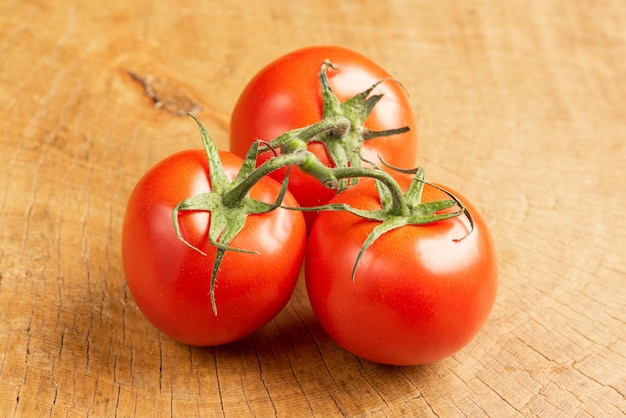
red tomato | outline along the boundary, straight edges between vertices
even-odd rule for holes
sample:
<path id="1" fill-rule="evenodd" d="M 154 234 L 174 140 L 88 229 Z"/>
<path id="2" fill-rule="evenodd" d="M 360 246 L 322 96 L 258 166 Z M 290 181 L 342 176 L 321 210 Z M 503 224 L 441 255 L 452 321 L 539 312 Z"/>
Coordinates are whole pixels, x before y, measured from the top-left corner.
<path id="1" fill-rule="evenodd" d="M 475 222 L 473 232 L 461 241 L 454 241 L 467 235 L 469 224 L 466 217 L 461 216 L 429 224 L 405 226 L 384 234 L 367 249 L 359 262 L 353 283 L 351 276 L 356 257 L 366 237 L 379 222 L 365 220 L 347 212 L 324 212 L 319 215 L 310 233 L 305 263 L 306 285 L 312 307 L 323 328 L 334 341 L 351 353 L 370 361 L 394 365 L 414 365 L 434 362 L 453 354 L 468 344 L 485 322 L 494 304 L 497 287 L 497 265 L 494 245 L 484 220 L 466 199 L 453 192 L 469 210 Z M 330 203 L 345 202 L 356 208 L 370 209 L 381 208 L 374 183 L 368 179 L 337 195 Z M 422 202 L 448 199 L 446 194 L 427 184 L 423 191 Z M 399 184 L 406 190 L 410 181 L 402 178 Z"/>
<path id="2" fill-rule="evenodd" d="M 182 235 L 193 245 L 205 252 L 206 256 L 192 249 L 177 238 L 172 220 L 172 210 L 181 200 L 210 191 L 206 153 L 202 150 L 190 150 L 175 154 L 157 164 L 138 182 L 129 200 L 123 226 L 122 254 L 127 283 L 139 309 L 158 329 L 175 339 L 190 345 L 209 346 L 227 343 L 248 335 L 268 322 L 286 305 L 291 296 L 298 278 L 305 249 L 306 227 L 301 213 L 280 208 L 265 214 L 248 216 L 244 229 L 229 244 L 234 247 L 261 252 L 257 255 L 226 251 L 216 278 L 215 297 L 218 313 L 214 316 L 209 295 L 211 276 L 216 250 L 208 241 L 209 212 L 187 211 L 179 213 Z M 281 186 L 270 178 L 264 178 L 250 190 L 250 197 L 269 203 L 275 202 Z M 221 151 L 220 155 L 227 175 L 231 179 L 235 177 L 242 164 L 241 158 Z M 288 192 L 284 201 L 288 205 L 298 204 Z"/>
<path id="3" fill-rule="evenodd" d="M 327 69 L 329 84 L 341 102 L 365 90 L 378 81 L 390 77 L 385 70 L 367 58 L 351 50 L 334 46 L 319 46 L 296 50 L 274 61 L 258 72 L 241 93 L 232 114 L 230 134 L 230 151 L 243 157 L 251 143 L 258 139 L 269 141 L 288 131 L 310 125 L 322 119 L 322 101 L 319 77 L 320 69 L 325 59 L 329 59 L 338 70 Z M 411 131 L 401 134 L 368 140 L 363 147 L 363 154 L 366 159 L 377 162 L 379 154 L 388 163 L 397 167 L 410 168 L 416 166 L 417 152 L 417 136 L 416 123 L 407 94 L 401 85 L 390 80 L 380 84 L 372 93 L 384 93 L 383 97 L 375 106 L 365 123 L 368 129 L 378 131 L 394 129 L 408 126 Z M 289 189 L 301 206 L 309 207 L 324 204 L 335 195 L 335 191 L 327 189 L 315 179 L 294 168 L 290 174 Z M 325 165 L 332 166 L 323 144 L 310 142 L 309 147 Z M 305 217 L 310 227 L 315 216 L 315 212 L 306 212 Z M 272 175 L 280 181 L 284 178 L 285 170 L 279 170 Z M 272 153 L 267 152 L 259 156 L 259 164 L 271 157 Z"/>

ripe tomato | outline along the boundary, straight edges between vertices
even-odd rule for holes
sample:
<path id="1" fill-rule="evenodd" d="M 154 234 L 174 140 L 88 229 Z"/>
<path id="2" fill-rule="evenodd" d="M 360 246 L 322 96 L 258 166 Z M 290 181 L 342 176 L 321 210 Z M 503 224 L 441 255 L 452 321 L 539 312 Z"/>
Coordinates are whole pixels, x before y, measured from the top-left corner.
<path id="1" fill-rule="evenodd" d="M 274 61 L 258 72 L 243 90 L 232 113 L 230 132 L 230 151 L 243 157 L 251 143 L 258 139 L 269 141 L 288 131 L 310 125 L 322 119 L 322 99 L 319 78 L 320 69 L 325 59 L 329 59 L 336 68 L 327 70 L 330 86 L 341 102 L 365 90 L 377 82 L 391 77 L 385 70 L 364 56 L 348 49 L 334 46 L 315 46 L 294 51 Z M 363 156 L 370 161 L 378 161 L 378 154 L 389 164 L 399 167 L 415 167 L 417 157 L 417 136 L 416 123 L 407 94 L 401 85 L 390 80 L 379 84 L 372 93 L 384 93 L 383 97 L 374 107 L 365 124 L 366 129 L 381 131 L 409 126 L 410 130 L 405 133 L 367 140 L 363 146 Z M 290 174 L 289 189 L 301 206 L 309 207 L 324 204 L 335 195 L 335 191 L 327 189 L 315 179 L 294 168 Z M 308 147 L 326 166 L 333 166 L 323 145 L 318 143 L 310 143 Z M 316 212 L 306 212 L 305 218 L 309 227 L 315 216 Z M 279 170 L 272 175 L 281 182 L 284 177 L 285 170 Z M 272 152 L 259 155 L 259 164 L 271 157 Z"/>
<path id="2" fill-rule="evenodd" d="M 470 227 L 467 218 L 461 216 L 429 224 L 404 226 L 384 234 L 365 251 L 358 265 L 353 282 L 351 275 L 357 255 L 366 237 L 379 222 L 367 220 L 346 212 L 321 212 L 310 233 L 305 262 L 306 285 L 312 307 L 322 327 L 335 342 L 353 354 L 370 361 L 394 365 L 414 365 L 434 362 L 453 354 L 468 344 L 485 322 L 495 301 L 497 286 L 497 265 L 494 244 L 484 221 L 467 200 L 453 192 L 471 213 L 474 221 L 474 230 L 463 239 Z M 354 207 L 369 210 L 381 207 L 374 183 L 368 179 L 337 195 L 330 203 L 346 203 Z M 425 184 L 422 197 L 423 202 L 448 199 L 448 195 L 434 187 Z M 399 184 L 406 190 L 410 181 L 400 177 Z"/>
<path id="3" fill-rule="evenodd" d="M 285 306 L 292 294 L 299 274 L 305 250 L 306 228 L 301 213 L 280 208 L 264 214 L 248 216 L 244 229 L 229 243 L 232 247 L 257 251 L 261 254 L 254 254 L 226 251 L 216 278 L 215 297 L 218 313 L 214 314 L 209 296 L 211 276 L 216 250 L 208 241 L 209 212 L 187 211 L 178 213 L 182 234 L 188 242 L 205 252 L 206 256 L 194 250 L 177 238 L 172 219 L 172 210 L 181 200 L 210 191 L 208 176 L 207 156 L 203 150 L 191 150 L 175 154 L 163 160 L 146 173 L 136 186 L 129 199 L 123 226 L 122 254 L 127 283 L 139 309 L 158 329 L 175 339 L 190 345 L 207 346 L 222 344 L 244 337 L 267 323 Z M 270 178 L 264 178 L 251 189 L 250 197 L 264 202 L 274 203 L 281 185 Z M 242 165 L 242 158 L 221 151 L 220 155 L 227 177 L 233 180 Z M 288 205 L 298 204 L 288 192 L 284 201 Z"/>

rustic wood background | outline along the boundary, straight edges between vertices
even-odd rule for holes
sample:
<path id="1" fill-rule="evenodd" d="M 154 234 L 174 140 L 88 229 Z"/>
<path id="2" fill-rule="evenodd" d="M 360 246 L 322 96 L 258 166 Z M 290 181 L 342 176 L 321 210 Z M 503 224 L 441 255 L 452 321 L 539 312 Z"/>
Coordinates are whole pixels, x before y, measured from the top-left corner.
<path id="1" fill-rule="evenodd" d="M 0 4 L 0 416 L 306 416 L 625 416 L 626 412 L 626 197 L 626 2 L 616 0 L 468 1 L 373 0 L 300 2 L 283 0 L 232 2 L 127 1 L 9 0 Z M 135 182 L 154 163 L 177 150 L 200 147 L 196 125 L 177 113 L 193 105 L 220 146 L 226 148 L 230 111 L 246 81 L 267 62 L 291 50 L 313 44 L 339 44 L 359 51 L 385 66 L 408 89 L 420 124 L 420 160 L 431 180 L 446 183 L 470 197 L 488 221 L 499 251 L 500 288 L 493 314 L 474 341 L 457 355 L 432 365 L 405 368 L 385 367 L 358 360 L 333 344 L 316 323 L 301 282 L 285 311 L 263 329 L 237 343 L 215 348 L 189 348 L 161 335 L 139 313 L 126 287 L 120 260 L 120 233 L 126 201 Z"/>

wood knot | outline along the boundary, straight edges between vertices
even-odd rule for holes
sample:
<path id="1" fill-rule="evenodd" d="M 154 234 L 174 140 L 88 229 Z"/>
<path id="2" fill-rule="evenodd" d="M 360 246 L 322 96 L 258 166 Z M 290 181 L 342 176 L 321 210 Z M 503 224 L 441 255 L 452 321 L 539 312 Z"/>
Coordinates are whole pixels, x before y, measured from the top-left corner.
<path id="1" fill-rule="evenodd" d="M 203 109 L 198 102 L 194 100 L 188 92 L 175 83 L 165 78 L 155 76 L 151 74 L 141 74 L 126 70 L 126 72 L 137 82 L 143 86 L 145 93 L 152 101 L 156 108 L 177 116 L 185 116 L 189 113 L 197 113 Z"/>

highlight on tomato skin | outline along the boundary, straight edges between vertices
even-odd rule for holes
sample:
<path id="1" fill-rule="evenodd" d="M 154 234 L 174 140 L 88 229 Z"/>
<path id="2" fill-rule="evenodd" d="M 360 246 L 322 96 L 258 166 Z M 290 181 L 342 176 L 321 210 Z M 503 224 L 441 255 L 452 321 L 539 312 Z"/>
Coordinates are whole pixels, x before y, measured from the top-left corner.
<path id="1" fill-rule="evenodd" d="M 210 217 L 207 212 L 181 212 L 179 216 L 182 232 L 186 239 L 203 251 L 205 255 L 189 247 L 178 238 L 172 223 L 172 210 L 182 200 L 211 190 L 206 154 L 201 150 L 188 150 L 173 155 L 159 162 L 140 179 L 130 196 L 124 219 L 122 234 L 122 257 L 127 284 L 139 309 L 156 328 L 172 338 L 186 344 L 197 346 L 210 346 L 224 344 L 241 338 L 259 329 L 277 315 L 290 299 L 299 275 L 306 244 L 306 228 L 301 212 L 279 208 L 265 214 L 249 216 L 243 229 L 229 245 L 259 252 L 254 254 L 226 251 L 215 282 L 215 299 L 218 309 L 217 316 L 213 312 L 210 297 L 211 274 L 217 249 L 208 242 L 207 233 Z M 252 198 L 269 203 L 274 202 L 282 186 L 266 176 L 249 191 Z M 233 180 L 242 165 L 242 159 L 230 153 L 219 152 L 227 176 Z M 294 207 L 298 203 L 288 192 L 283 203 Z"/>
<path id="2" fill-rule="evenodd" d="M 355 260 L 365 239 L 378 223 L 346 212 L 324 212 L 319 215 L 310 233 L 305 260 L 306 286 L 312 308 L 322 327 L 332 340 L 351 353 L 372 362 L 401 366 L 427 364 L 447 358 L 465 347 L 477 334 L 487 319 L 494 305 L 498 286 L 497 259 L 493 240 L 484 220 L 469 201 L 453 191 L 471 213 L 474 225 L 471 234 L 467 235 L 470 226 L 467 218 L 461 216 L 424 225 L 408 225 L 386 233 L 367 249 L 359 262 L 353 282 L 351 275 Z M 334 197 L 330 203 L 347 203 L 357 208 L 372 209 L 381 206 L 373 181 L 364 181 Z M 425 202 L 446 198 L 444 192 L 426 185 L 422 196 Z M 408 181 L 400 181 L 402 187 L 407 188 Z"/>
<path id="3" fill-rule="evenodd" d="M 368 161 L 378 161 L 379 156 L 392 165 L 399 167 L 413 167 L 417 165 L 418 148 L 417 122 L 407 92 L 383 67 L 358 52 L 338 46 L 323 45 L 303 48 L 290 52 L 268 64 L 257 72 L 241 92 L 231 115 L 229 149 L 237 155 L 243 156 L 252 142 L 258 139 L 269 141 L 288 131 L 307 126 L 323 119 L 323 102 L 320 84 L 320 68 L 326 59 L 335 66 L 326 70 L 329 84 L 339 101 L 344 102 L 382 80 L 386 80 L 375 87 L 370 95 L 383 94 L 365 121 L 364 127 L 374 131 L 385 131 L 408 126 L 409 131 L 400 134 L 369 139 L 362 144 L 362 155 Z M 301 206 L 310 207 L 327 203 L 337 192 L 326 188 L 310 176 L 295 168 L 291 171 L 289 189 Z M 325 147 L 319 143 L 311 142 L 308 148 L 327 166 L 333 165 Z M 317 212 L 304 212 L 308 230 L 312 225 Z M 278 170 L 271 176 L 280 182 L 284 178 L 286 170 Z M 259 154 L 259 164 L 271 157 L 271 153 Z M 354 148 L 347 153 L 355 153 Z"/>

